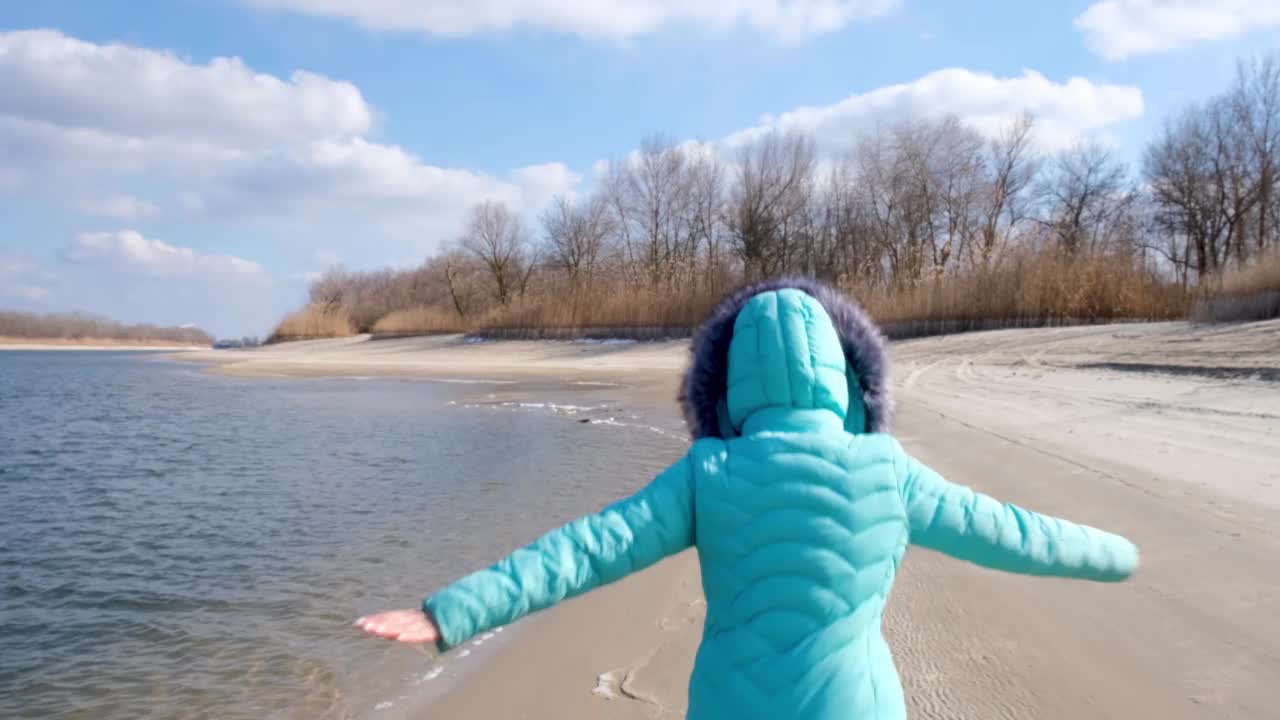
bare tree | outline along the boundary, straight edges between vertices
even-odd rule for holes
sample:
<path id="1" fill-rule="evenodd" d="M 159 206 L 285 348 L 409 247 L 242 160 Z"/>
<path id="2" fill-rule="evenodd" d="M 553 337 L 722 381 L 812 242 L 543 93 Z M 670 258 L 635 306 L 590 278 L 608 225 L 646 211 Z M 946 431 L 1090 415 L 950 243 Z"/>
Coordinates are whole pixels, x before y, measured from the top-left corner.
<path id="1" fill-rule="evenodd" d="M 1240 127 L 1252 179 L 1256 187 L 1256 218 L 1254 234 L 1255 249 L 1261 251 L 1275 239 L 1274 206 L 1277 200 L 1276 182 L 1280 164 L 1280 55 L 1273 54 L 1266 57 L 1238 63 L 1234 85 L 1227 96 L 1233 119 Z"/>
<path id="2" fill-rule="evenodd" d="M 161 327 L 150 324 L 122 324 L 100 316 L 82 313 L 46 314 L 0 311 L 0 337 L 28 339 L 89 340 L 113 340 L 133 342 L 169 342 L 206 345 L 212 344 L 213 338 L 203 330 L 191 326 L 179 327 Z"/>
<path id="3" fill-rule="evenodd" d="M 605 197 L 596 194 L 582 204 L 575 204 L 564 196 L 555 198 L 550 208 L 543 213 L 541 220 L 547 246 L 548 260 L 551 266 L 564 272 L 572 287 L 577 288 L 591 282 L 598 263 L 604 253 L 607 240 L 614 232 L 614 219 Z"/>
<path id="4" fill-rule="evenodd" d="M 723 292 L 729 283 L 730 268 L 724 247 L 726 243 L 723 216 L 725 173 L 724 166 L 714 152 L 706 149 L 693 155 L 688 161 L 686 189 L 688 202 L 683 206 L 687 215 L 685 223 L 689 239 L 687 243 L 694 255 L 688 263 L 688 282 L 693 289 L 698 288 L 702 279 L 713 292 Z M 697 253 L 702 248 L 705 273 L 699 273 Z"/>
<path id="5" fill-rule="evenodd" d="M 1002 130 L 1000 134 L 989 142 L 987 150 L 987 179 L 981 209 L 981 226 L 975 250 L 979 264 L 987 266 L 1007 235 L 1013 231 L 1023 217 L 1025 196 L 1038 172 L 1039 163 L 1032 150 L 1032 136 L 1035 118 L 1029 113 L 1023 113 Z"/>
<path id="6" fill-rule="evenodd" d="M 1225 99 L 1217 98 L 1207 104 L 1186 109 L 1146 151 L 1145 170 L 1157 208 L 1156 221 L 1165 231 L 1179 235 L 1186 244 L 1184 262 L 1193 266 L 1199 278 L 1218 273 L 1234 251 L 1242 263 L 1245 254 L 1244 223 L 1259 202 L 1259 184 L 1249 170 L 1241 127 L 1235 122 Z"/>
<path id="7" fill-rule="evenodd" d="M 940 277 L 983 242 L 980 237 L 987 210 L 987 144 L 981 135 L 952 116 L 933 120 L 905 119 L 885 128 L 880 126 L 862 136 L 856 145 L 843 181 L 856 188 L 853 217 L 884 259 L 890 281 L 897 285 L 912 285 L 924 279 L 927 270 Z"/>
<path id="8" fill-rule="evenodd" d="M 742 148 L 739 153 L 734 182 L 730 188 L 725 223 L 748 278 L 769 276 L 786 270 L 809 218 L 807 211 L 814 177 L 815 155 L 812 140 L 800 134 L 783 134 L 774 130 Z"/>
<path id="9" fill-rule="evenodd" d="M 912 179 L 913 206 L 921 213 L 922 242 L 926 241 L 934 274 L 939 276 L 946 272 L 953 258 L 961 255 L 971 244 L 979 226 L 978 207 L 981 197 L 981 185 L 984 167 L 984 141 L 981 135 L 953 115 L 934 123 L 924 123 L 913 127 L 915 132 L 905 134 L 899 139 L 905 146 L 900 150 L 909 163 L 908 171 Z"/>
<path id="10" fill-rule="evenodd" d="M 1060 153 L 1053 159 L 1049 174 L 1042 187 L 1045 209 L 1041 221 L 1057 245 L 1070 254 L 1095 250 L 1105 245 L 1110 238 L 1109 231 L 1115 221 L 1134 200 L 1125 167 L 1104 145 L 1087 140 Z"/>
<path id="11" fill-rule="evenodd" d="M 610 206 L 613 210 L 618 239 L 634 281 L 653 287 L 669 286 L 686 276 L 681 270 L 691 265 L 696 257 L 696 236 L 690 226 L 691 178 L 688 152 L 663 136 L 652 136 L 644 140 L 639 151 L 628 159 L 613 163 L 604 184 Z"/>
<path id="12" fill-rule="evenodd" d="M 474 207 L 460 243 L 462 247 L 481 261 L 487 268 L 493 281 L 495 297 L 498 303 L 505 306 L 509 303 L 514 293 L 521 290 L 522 278 L 526 278 L 527 244 L 522 224 L 504 203 L 487 200 Z"/>
<path id="13" fill-rule="evenodd" d="M 353 285 L 352 275 L 340 266 L 335 266 L 326 271 L 317 279 L 311 283 L 309 290 L 309 304 L 317 305 L 330 309 L 342 304 L 348 289 Z"/>
<path id="14" fill-rule="evenodd" d="M 900 241 L 903 211 L 902 206 L 907 184 L 906 178 L 893 147 L 890 137 L 885 129 L 877 126 L 857 140 L 851 159 L 853 170 L 847 179 L 857 190 L 856 202 L 861 209 L 865 220 L 865 230 L 887 270 L 887 282 L 900 283 L 912 272 L 909 266 L 913 265 Z"/>

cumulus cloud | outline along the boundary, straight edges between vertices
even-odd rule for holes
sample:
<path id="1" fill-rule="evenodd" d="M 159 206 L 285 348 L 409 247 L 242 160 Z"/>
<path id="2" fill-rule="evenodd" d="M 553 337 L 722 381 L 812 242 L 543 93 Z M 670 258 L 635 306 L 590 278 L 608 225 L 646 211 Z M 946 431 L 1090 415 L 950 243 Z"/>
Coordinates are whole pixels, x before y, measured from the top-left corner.
<path id="1" fill-rule="evenodd" d="M 88 232 L 79 234 L 63 251 L 63 257 L 70 262 L 85 264 L 100 264 L 153 277 L 182 278 L 197 276 L 236 276 L 244 278 L 261 278 L 266 276 L 263 267 L 256 262 L 231 255 L 201 253 L 189 247 L 171 245 L 159 240 L 148 238 L 133 230 L 123 230 L 115 232 Z"/>
<path id="2" fill-rule="evenodd" d="M 520 189 L 522 196 L 522 206 L 536 208 L 546 206 L 556 195 L 568 193 L 579 184 L 582 177 L 561 163 L 546 163 L 514 169 L 511 173 L 512 180 Z"/>
<path id="3" fill-rule="evenodd" d="M 109 186 L 140 177 L 163 180 L 179 211 L 226 220 L 269 217 L 322 222 L 337 212 L 353 223 L 403 224 L 430 214 L 441 235 L 457 224 L 468 206 L 486 197 L 505 201 L 518 208 L 567 189 L 574 176 L 563 166 L 549 165 L 503 178 L 469 170 L 433 166 L 405 149 L 370 139 L 376 113 L 355 86 L 310 72 L 296 71 L 286 79 L 254 71 L 237 58 L 216 58 L 204 64 L 191 63 L 170 53 L 124 45 L 90 43 L 50 30 L 0 32 L 0 153 L 8 161 L 0 177 L 0 189 L 65 193 L 67 187 L 111 188 L 114 199 L 85 203 L 83 188 L 68 202 L 80 211 L 129 221 L 152 213 L 156 203 Z"/>
<path id="4" fill-rule="evenodd" d="M 900 0 L 650 0 L 444 0 L 381 0 L 377 2 L 350 2 L 346 0 L 244 0 L 249 4 L 263 9 L 288 11 L 351 21 L 369 29 L 417 32 L 438 36 L 460 36 L 525 28 L 587 37 L 618 40 L 671 27 L 689 27 L 711 30 L 745 27 L 789 43 L 842 29 L 856 22 L 883 16 L 899 5 Z"/>
<path id="5" fill-rule="evenodd" d="M 61 127 L 87 127 L 124 137 L 162 137 L 199 138 L 218 143 L 234 140 L 254 143 L 366 133 L 373 123 L 373 112 L 356 86 L 302 70 L 285 79 L 250 70 L 240 59 L 221 57 L 202 65 L 189 63 L 170 53 L 118 44 L 93 44 L 51 30 L 33 30 L 0 34 L 0 91 L 5 115 L 39 119 Z"/>
<path id="6" fill-rule="evenodd" d="M 814 136 L 820 148 L 833 149 L 846 148 L 856 133 L 893 118 L 926 117 L 952 113 L 980 131 L 995 134 L 1020 112 L 1029 111 L 1037 117 L 1036 139 L 1041 148 L 1047 151 L 1059 150 L 1084 137 L 1142 114 L 1143 96 L 1137 87 L 1096 83 L 1077 76 L 1059 84 L 1030 69 L 1018 76 L 1004 77 L 954 68 L 936 71 L 911 82 L 886 87 L 851 96 L 830 105 L 803 107 L 775 116 L 764 116 L 757 125 L 730 135 L 723 143 L 730 148 L 744 144 L 772 130 L 805 132 Z"/>
<path id="7" fill-rule="evenodd" d="M 1114 61 L 1134 56 L 1178 49 L 1203 42 L 1222 40 L 1242 35 L 1249 31 L 1280 27 L 1280 3 L 1270 0 L 1102 0 L 1091 5 L 1073 21 L 1076 29 L 1083 34 L 1087 45 L 1104 58 Z"/>

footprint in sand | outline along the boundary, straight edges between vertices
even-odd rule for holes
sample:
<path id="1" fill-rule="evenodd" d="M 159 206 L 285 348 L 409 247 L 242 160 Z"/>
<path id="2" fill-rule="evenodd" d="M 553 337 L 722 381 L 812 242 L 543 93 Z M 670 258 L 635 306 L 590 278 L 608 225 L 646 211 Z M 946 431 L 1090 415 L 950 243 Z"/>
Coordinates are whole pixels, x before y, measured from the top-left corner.
<path id="1" fill-rule="evenodd" d="M 598 676 L 596 687 L 592 689 L 592 694 L 611 700 L 618 698 L 622 679 L 616 671 L 609 671 Z"/>

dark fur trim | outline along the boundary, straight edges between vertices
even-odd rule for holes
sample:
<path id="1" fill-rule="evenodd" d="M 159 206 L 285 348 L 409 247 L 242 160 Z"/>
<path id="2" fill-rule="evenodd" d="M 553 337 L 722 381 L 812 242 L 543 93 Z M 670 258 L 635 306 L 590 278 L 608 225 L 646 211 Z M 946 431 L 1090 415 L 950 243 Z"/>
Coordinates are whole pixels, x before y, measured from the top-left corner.
<path id="1" fill-rule="evenodd" d="M 678 396 L 692 438 L 721 437 L 717 407 L 727 391 L 728 351 L 737 315 L 751 298 L 760 293 L 790 288 L 802 291 L 818 300 L 832 320 L 851 370 L 858 378 L 866 411 L 868 432 L 889 432 L 893 408 L 888 382 L 888 356 L 885 339 L 879 328 L 853 300 L 816 280 L 804 277 L 786 277 L 757 283 L 742 288 L 725 297 L 695 333 L 690 349 L 691 361 Z"/>

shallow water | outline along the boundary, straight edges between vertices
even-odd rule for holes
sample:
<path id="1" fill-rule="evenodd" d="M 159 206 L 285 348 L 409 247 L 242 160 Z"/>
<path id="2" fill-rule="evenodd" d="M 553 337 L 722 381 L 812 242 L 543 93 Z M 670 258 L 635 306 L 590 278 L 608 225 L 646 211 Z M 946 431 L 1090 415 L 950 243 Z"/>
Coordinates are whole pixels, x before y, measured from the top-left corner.
<path id="1" fill-rule="evenodd" d="M 636 489 L 684 448 L 676 427 L 639 418 L 620 405 L 625 389 L 460 385 L 401 380 L 335 379 L 278 380 L 226 378 L 150 354 L 4 352 L 0 356 L 0 717 L 96 717 L 338 718 L 376 716 L 438 676 L 426 650 L 362 638 L 350 622 L 362 612 L 416 605 L 422 594 L 553 527 Z"/>

